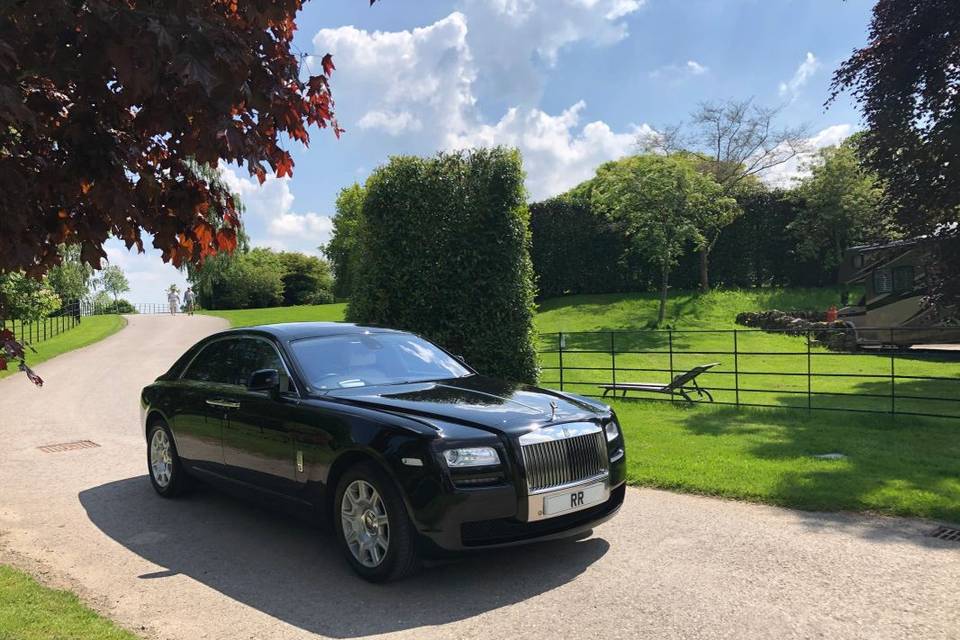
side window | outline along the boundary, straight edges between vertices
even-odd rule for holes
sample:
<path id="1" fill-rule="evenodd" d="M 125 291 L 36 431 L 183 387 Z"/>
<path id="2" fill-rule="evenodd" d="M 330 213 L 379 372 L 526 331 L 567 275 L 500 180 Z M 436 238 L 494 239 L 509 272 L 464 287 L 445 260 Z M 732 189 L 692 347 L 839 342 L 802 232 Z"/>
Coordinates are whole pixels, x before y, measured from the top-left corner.
<path id="1" fill-rule="evenodd" d="M 875 293 L 890 293 L 892 289 L 891 274 L 889 270 L 885 269 L 881 269 L 874 272 L 874 287 Z"/>
<path id="2" fill-rule="evenodd" d="M 283 373 L 287 371 L 275 347 L 263 340 L 249 339 L 240 340 L 239 350 L 241 355 L 239 365 L 236 372 L 237 384 L 246 385 L 251 374 L 255 371 L 263 369 L 275 369 Z"/>
<path id="3" fill-rule="evenodd" d="M 903 266 L 893 269 L 893 290 L 896 292 L 906 292 L 914 289 L 914 270 L 912 266 Z"/>
<path id="4" fill-rule="evenodd" d="M 205 382 L 236 384 L 235 379 L 237 367 L 237 340 L 219 340 L 206 346 L 192 362 L 183 376 L 184 379 Z"/>

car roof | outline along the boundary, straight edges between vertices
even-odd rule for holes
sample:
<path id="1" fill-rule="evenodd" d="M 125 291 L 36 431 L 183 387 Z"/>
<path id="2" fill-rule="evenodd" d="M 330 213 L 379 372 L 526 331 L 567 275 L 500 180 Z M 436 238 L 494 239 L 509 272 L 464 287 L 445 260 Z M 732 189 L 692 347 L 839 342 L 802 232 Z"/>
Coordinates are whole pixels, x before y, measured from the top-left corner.
<path id="1" fill-rule="evenodd" d="M 349 335 L 371 333 L 405 333 L 400 331 L 382 327 L 336 322 L 290 322 L 237 328 L 226 331 L 217 335 L 224 335 L 250 333 L 268 334 L 279 340 L 288 341 L 314 337 L 323 337 L 337 335 Z"/>

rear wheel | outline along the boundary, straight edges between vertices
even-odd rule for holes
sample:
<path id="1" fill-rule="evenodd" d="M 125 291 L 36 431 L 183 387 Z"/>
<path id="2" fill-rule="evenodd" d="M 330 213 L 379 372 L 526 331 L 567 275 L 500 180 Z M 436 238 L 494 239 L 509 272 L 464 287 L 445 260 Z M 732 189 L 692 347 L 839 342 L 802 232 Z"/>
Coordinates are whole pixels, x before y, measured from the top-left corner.
<path id="1" fill-rule="evenodd" d="M 182 494 L 191 487 L 191 479 L 186 473 L 177 453 L 175 444 L 169 429 L 166 424 L 161 421 L 156 421 L 149 427 L 147 452 L 148 470 L 151 483 L 158 494 L 164 497 L 172 498 Z"/>
<path id="2" fill-rule="evenodd" d="M 378 466 L 371 462 L 363 462 L 349 469 L 340 479 L 337 489 L 333 516 L 338 540 L 351 567 L 362 577 L 372 582 L 383 582 L 400 579 L 414 572 L 420 566 L 414 545 L 415 532 L 398 489 L 392 481 Z"/>

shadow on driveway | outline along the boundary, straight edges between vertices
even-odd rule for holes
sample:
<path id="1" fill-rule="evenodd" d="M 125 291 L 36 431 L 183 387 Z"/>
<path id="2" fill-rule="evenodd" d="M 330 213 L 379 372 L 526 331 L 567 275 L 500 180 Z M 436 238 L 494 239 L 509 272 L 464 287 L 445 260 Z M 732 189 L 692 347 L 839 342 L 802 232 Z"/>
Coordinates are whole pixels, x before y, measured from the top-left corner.
<path id="1" fill-rule="evenodd" d="M 155 495 L 145 475 L 98 486 L 80 493 L 79 498 L 91 521 L 110 538 L 165 570 L 137 576 L 142 579 L 159 579 L 181 573 L 259 611 L 311 632 L 343 638 L 385 633 L 461 620 L 545 593 L 574 579 L 605 554 L 609 547 L 605 540 L 594 538 L 582 541 L 545 543 L 473 556 L 456 563 L 428 569 L 406 581 L 385 585 L 371 585 L 352 574 L 335 543 L 334 537 L 314 525 L 237 500 L 205 487 L 183 500 L 164 500 Z"/>

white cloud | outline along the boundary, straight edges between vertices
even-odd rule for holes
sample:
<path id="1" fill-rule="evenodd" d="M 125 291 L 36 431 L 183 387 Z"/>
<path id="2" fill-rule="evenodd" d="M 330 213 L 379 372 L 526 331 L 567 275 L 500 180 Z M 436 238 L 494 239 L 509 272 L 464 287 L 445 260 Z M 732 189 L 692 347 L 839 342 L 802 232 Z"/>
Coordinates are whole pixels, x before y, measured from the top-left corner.
<path id="1" fill-rule="evenodd" d="M 519 148 L 523 154 L 528 190 L 532 199 L 537 200 L 556 195 L 591 177 L 600 163 L 629 154 L 640 132 L 652 132 L 648 126 L 634 127 L 630 132 L 616 133 L 604 122 L 591 122 L 580 128 L 579 122 L 586 104 L 581 101 L 555 117 L 538 109 L 511 108 L 496 125 L 484 125 L 474 131 L 451 137 L 449 147 L 464 147 L 503 145 Z"/>
<path id="2" fill-rule="evenodd" d="M 396 136 L 406 131 L 418 131 L 422 129 L 422 124 L 419 119 L 407 111 L 397 112 L 387 112 L 374 110 L 366 113 L 357 123 L 361 129 L 380 129 L 391 135 Z"/>
<path id="3" fill-rule="evenodd" d="M 840 124 L 828 127 L 807 139 L 807 151 L 798 155 L 789 161 L 766 171 L 761 177 L 764 182 L 770 185 L 785 188 L 792 186 L 798 180 L 809 174 L 808 164 L 815 155 L 816 151 L 822 148 L 839 144 L 853 133 L 853 124 Z"/>
<path id="4" fill-rule="evenodd" d="M 649 72 L 648 76 L 654 79 L 665 78 L 672 82 L 679 82 L 691 76 L 701 76 L 709 73 L 709 67 L 697 61 L 691 59 L 682 64 L 669 64 Z"/>
<path id="5" fill-rule="evenodd" d="M 789 81 L 781 82 L 779 86 L 779 92 L 781 97 L 788 97 L 791 99 L 795 99 L 801 90 L 820 67 L 820 63 L 816 57 L 812 52 L 807 52 L 803 62 L 798 67 L 792 77 Z"/>
<path id="6" fill-rule="evenodd" d="M 322 242 L 328 240 L 332 231 L 333 225 L 331 217 L 311 212 L 306 214 L 284 213 L 270 221 L 268 229 L 271 235 L 295 237 L 309 236 L 313 238 L 325 238 Z"/>
<path id="7" fill-rule="evenodd" d="M 644 6 L 643 0 L 488 0 L 460 0 L 459 5 L 469 20 L 470 27 L 469 44 L 475 59 L 482 62 L 477 71 L 478 94 L 500 105 L 536 106 L 542 94 L 544 85 L 543 69 L 556 66 L 564 51 L 577 44 L 605 46 L 621 41 L 629 35 L 628 19 Z"/>
<path id="8" fill-rule="evenodd" d="M 394 135 L 420 130 L 419 123 L 428 122 L 431 129 L 455 129 L 464 127 L 463 120 L 473 107 L 474 99 L 471 89 L 474 73 L 470 51 L 467 42 L 467 23 L 464 14 L 455 12 L 431 25 L 410 31 L 390 32 L 367 32 L 350 26 L 318 31 L 313 41 L 316 52 L 332 52 L 339 67 L 350 71 L 337 76 L 334 82 L 338 115 L 348 128 L 352 123 L 363 129 L 382 129 Z"/>
<path id="9" fill-rule="evenodd" d="M 240 196 L 244 206 L 243 223 L 253 245 L 316 254 L 318 246 L 329 241 L 332 229 L 331 217 L 312 212 L 300 214 L 293 211 L 294 199 L 288 178 L 279 179 L 269 175 L 262 185 L 255 178 L 239 176 L 234 167 L 224 167 L 221 171 L 222 179 L 232 191 Z"/>
<path id="10" fill-rule="evenodd" d="M 492 124 L 479 113 L 476 96 L 482 91 L 474 60 L 488 61 L 472 48 L 479 39 L 482 48 L 489 45 L 484 35 L 476 36 L 491 26 L 476 27 L 463 13 L 455 12 L 431 25 L 413 30 L 389 33 L 364 31 L 351 27 L 321 30 L 313 40 L 316 51 L 332 51 L 339 67 L 350 71 L 334 81 L 340 120 L 355 123 L 362 129 L 387 133 L 397 139 L 390 143 L 389 152 L 423 153 L 477 146 L 507 145 L 519 148 L 524 156 L 528 190 L 535 199 L 556 195 L 590 176 L 599 163 L 628 154 L 642 126 L 615 133 L 604 121 L 581 124 L 587 106 L 581 100 L 557 116 L 523 103 L 507 105 L 500 120 Z M 481 21 L 496 18 L 502 47 L 511 47 L 518 34 L 535 22 L 541 30 L 547 23 L 557 26 L 542 5 L 531 0 L 467 0 L 468 7 L 483 8 Z M 585 16 L 591 6 L 595 11 L 630 12 L 640 7 L 640 2 L 615 3 L 610 0 L 558 0 L 557 10 L 560 14 Z M 556 54 L 557 31 L 549 31 L 546 48 Z M 706 68 L 690 60 L 690 72 L 702 73 Z M 379 137 L 366 141 L 379 151 L 383 147 Z M 524 46 L 535 47 L 535 39 L 527 41 Z"/>

